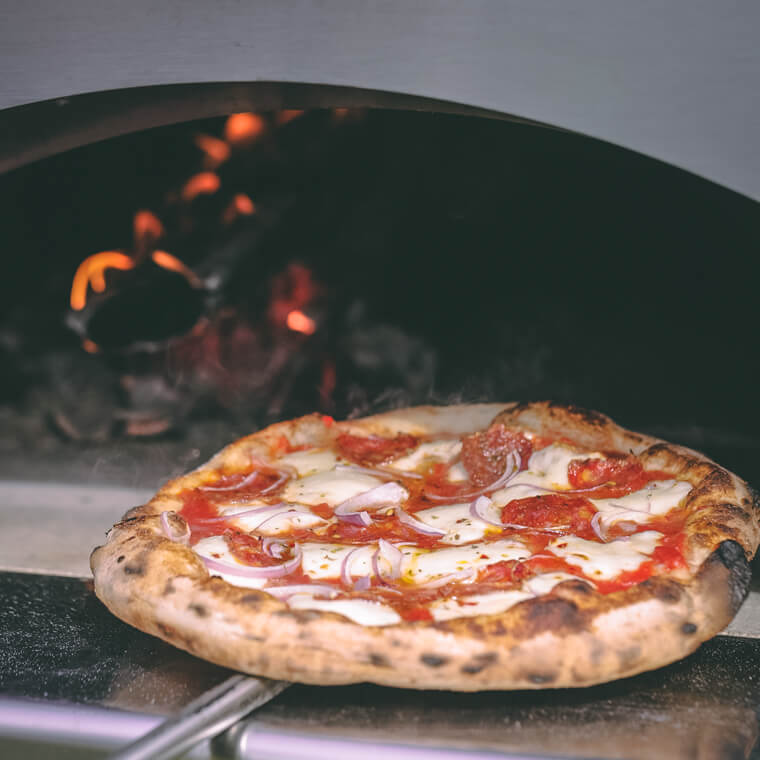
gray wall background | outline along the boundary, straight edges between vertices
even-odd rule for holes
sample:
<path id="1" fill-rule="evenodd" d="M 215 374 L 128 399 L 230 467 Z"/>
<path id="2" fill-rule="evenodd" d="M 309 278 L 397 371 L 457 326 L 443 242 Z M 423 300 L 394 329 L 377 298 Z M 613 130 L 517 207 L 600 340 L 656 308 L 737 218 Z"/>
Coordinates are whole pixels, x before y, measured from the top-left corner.
<path id="1" fill-rule="evenodd" d="M 114 2 L 110 0 L 0 0 L 0 109 L 71 95 L 145 85 L 230 81 L 302 82 L 362 87 L 432 97 L 500 111 L 562 127 L 617 144 L 678 166 L 760 200 L 760 8 L 758 0 L 406 0 L 366 1 L 356 0 L 179 0 Z"/>

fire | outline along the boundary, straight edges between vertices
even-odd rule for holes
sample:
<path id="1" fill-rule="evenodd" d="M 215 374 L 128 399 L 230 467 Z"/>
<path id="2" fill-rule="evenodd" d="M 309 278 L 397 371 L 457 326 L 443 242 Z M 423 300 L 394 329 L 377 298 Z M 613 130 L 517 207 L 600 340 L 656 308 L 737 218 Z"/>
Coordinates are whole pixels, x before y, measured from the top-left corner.
<path id="1" fill-rule="evenodd" d="M 94 354 L 99 352 L 99 346 L 95 342 L 87 338 L 82 341 L 82 347 L 87 353 Z"/>
<path id="2" fill-rule="evenodd" d="M 162 224 L 158 217 L 150 211 L 146 210 L 140 210 L 134 215 L 133 224 L 133 233 L 136 243 L 149 243 L 157 241 L 164 236 L 164 229 Z"/>
<path id="3" fill-rule="evenodd" d="M 123 253 L 115 251 L 105 251 L 90 256 L 83 260 L 77 269 L 72 284 L 70 296 L 70 304 L 72 309 L 79 311 L 85 308 L 87 297 L 87 288 L 89 284 L 95 292 L 102 292 L 106 289 L 105 270 L 111 268 L 124 271 L 132 269 L 135 264 L 132 258 Z"/>
<path id="4" fill-rule="evenodd" d="M 185 184 L 182 189 L 182 198 L 186 201 L 190 201 L 202 194 L 213 194 L 219 190 L 221 182 L 217 174 L 210 171 L 199 173 L 191 177 Z"/>
<path id="5" fill-rule="evenodd" d="M 232 145 L 238 145 L 252 142 L 262 135 L 266 128 L 265 120 L 257 114 L 244 112 L 233 114 L 227 119 L 224 130 L 225 139 Z"/>
<path id="6" fill-rule="evenodd" d="M 192 284 L 195 286 L 200 286 L 200 281 L 197 275 L 184 264 L 181 260 L 165 251 L 161 250 L 157 250 L 153 252 L 151 257 L 155 264 L 169 271 L 173 271 L 182 275 Z"/>
<path id="7" fill-rule="evenodd" d="M 302 333 L 306 335 L 312 335 L 316 330 L 316 325 L 315 321 L 299 310 L 296 309 L 289 312 L 286 318 L 286 323 L 287 327 L 294 331 Z"/>
<path id="8" fill-rule="evenodd" d="M 227 161 L 230 155 L 230 147 L 226 142 L 216 137 L 204 134 L 200 134 L 195 137 L 195 143 L 204 153 L 205 165 L 209 168 L 216 168 Z"/>
<path id="9" fill-rule="evenodd" d="M 256 213 L 256 208 L 249 196 L 243 193 L 237 193 L 223 213 L 223 222 L 230 225 L 234 220 L 240 216 L 249 216 Z"/>

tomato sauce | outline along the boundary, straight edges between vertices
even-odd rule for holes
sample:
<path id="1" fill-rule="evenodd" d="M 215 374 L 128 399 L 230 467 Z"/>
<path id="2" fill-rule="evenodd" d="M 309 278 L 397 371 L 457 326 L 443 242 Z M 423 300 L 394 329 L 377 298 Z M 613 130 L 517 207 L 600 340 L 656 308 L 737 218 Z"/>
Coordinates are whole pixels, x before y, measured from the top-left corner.
<path id="1" fill-rule="evenodd" d="M 646 471 L 634 456 L 608 452 L 605 459 L 591 458 L 572 461 L 567 471 L 572 490 L 512 500 L 501 509 L 501 522 L 520 527 L 493 528 L 479 541 L 487 543 L 510 536 L 519 537 L 533 556 L 521 561 L 501 561 L 480 569 L 473 583 L 453 582 L 434 589 L 411 586 L 402 580 L 373 579 L 370 588 L 360 591 L 343 587 L 340 578 L 313 580 L 299 568 L 287 576 L 270 580 L 270 585 L 326 583 L 340 589 L 343 598 L 368 599 L 390 605 L 406 621 L 433 619 L 427 605 L 439 599 L 453 598 L 466 608 L 468 596 L 515 588 L 537 573 L 561 572 L 584 579 L 581 569 L 547 551 L 547 545 L 559 535 L 574 535 L 590 541 L 602 541 L 590 525 L 597 511 L 589 499 L 616 498 L 638 490 L 654 480 L 672 479 L 668 473 Z M 464 437 L 461 458 L 469 477 L 466 481 L 451 482 L 451 463 L 433 463 L 420 479 L 399 475 L 395 478 L 411 494 L 404 508 L 408 514 L 462 500 L 502 476 L 508 453 L 518 453 L 524 470 L 532 453 L 556 442 L 547 438 L 529 437 L 496 424 L 484 432 Z M 263 550 L 261 538 L 240 531 L 218 513 L 217 505 L 253 500 L 276 504 L 287 480 L 280 471 L 263 466 L 246 473 L 217 473 L 208 487 L 189 490 L 180 495 L 184 503 L 180 513 L 191 526 L 191 544 L 207 536 L 224 535 L 232 554 L 240 561 L 257 566 L 280 564 L 284 558 L 273 558 Z M 392 509 L 374 511 L 369 527 L 334 519 L 333 507 L 325 503 L 309 507 L 313 513 L 329 522 L 310 529 L 297 529 L 282 537 L 289 545 L 286 559 L 292 556 L 293 543 L 313 541 L 357 545 L 375 543 L 382 538 L 396 544 L 407 542 L 428 550 L 447 546 L 436 536 L 424 535 L 400 522 Z M 685 510 L 670 511 L 666 516 L 653 516 L 644 524 L 617 522 L 606 531 L 607 541 L 651 529 L 665 534 L 652 554 L 635 571 L 625 572 L 610 581 L 593 580 L 596 589 L 606 595 L 645 581 L 654 574 L 684 569 Z M 388 438 L 343 434 L 336 439 L 339 454 L 362 467 L 375 467 L 405 454 L 422 440 L 409 434 Z M 308 448 L 303 446 L 293 447 L 285 436 L 273 444 L 278 455 Z"/>

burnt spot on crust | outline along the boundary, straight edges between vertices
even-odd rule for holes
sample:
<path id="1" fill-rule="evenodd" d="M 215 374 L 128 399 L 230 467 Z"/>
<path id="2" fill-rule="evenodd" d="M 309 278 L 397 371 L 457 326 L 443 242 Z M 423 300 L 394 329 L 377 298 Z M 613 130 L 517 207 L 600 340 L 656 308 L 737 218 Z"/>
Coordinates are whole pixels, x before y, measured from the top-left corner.
<path id="1" fill-rule="evenodd" d="M 368 657 L 369 661 L 373 666 L 386 668 L 391 667 L 391 663 L 385 655 L 379 653 L 373 652 L 369 652 Z"/>
<path id="2" fill-rule="evenodd" d="M 682 599 L 683 593 L 683 587 L 675 581 L 662 578 L 650 578 L 642 583 L 641 586 L 646 589 L 659 601 L 666 604 L 676 604 Z"/>
<path id="3" fill-rule="evenodd" d="M 686 635 L 691 635 L 697 632 L 697 625 L 691 622 L 685 622 L 681 627 L 681 632 Z"/>
<path id="4" fill-rule="evenodd" d="M 167 596 L 175 593 L 175 588 L 172 579 L 168 579 L 166 583 L 164 589 L 162 593 L 163 596 Z"/>
<path id="5" fill-rule="evenodd" d="M 307 623 L 322 617 L 323 613 L 315 610 L 305 610 L 289 609 L 279 610 L 274 613 L 277 617 L 292 617 L 297 623 Z"/>
<path id="6" fill-rule="evenodd" d="M 520 627 L 520 631 L 528 638 L 534 637 L 548 630 L 572 633 L 581 632 L 587 628 L 587 620 L 574 602 L 568 600 L 556 598 L 546 598 L 544 599 L 536 599 L 532 603 L 525 605 L 524 625 Z"/>
<path id="7" fill-rule="evenodd" d="M 208 617 L 209 613 L 207 608 L 203 605 L 198 603 L 192 603 L 188 605 L 188 610 L 192 611 L 199 617 L 203 618 Z"/>
<path id="8" fill-rule="evenodd" d="M 486 652 L 473 657 L 470 662 L 462 666 L 460 670 L 463 674 L 475 675 L 494 663 L 498 660 L 498 652 Z"/>
<path id="9" fill-rule="evenodd" d="M 748 591 L 751 578 L 751 571 L 743 549 L 737 542 L 730 540 L 724 540 L 704 563 L 699 573 L 700 578 L 713 574 L 715 566 L 721 566 L 730 572 L 727 584 L 728 589 L 727 599 L 729 603 L 732 616 L 737 611 Z"/>
<path id="10" fill-rule="evenodd" d="M 249 594 L 251 593 L 243 595 L 240 599 L 240 602 L 247 605 L 252 607 L 256 607 L 260 606 L 263 600 L 261 594 Z"/>
<path id="11" fill-rule="evenodd" d="M 605 415 L 595 411 L 572 405 L 568 405 L 553 401 L 548 403 L 549 410 L 559 409 L 581 420 L 586 424 L 590 426 L 599 428 L 606 427 L 609 421 Z"/>
<path id="12" fill-rule="evenodd" d="M 449 662 L 449 658 L 443 656 L 432 654 L 427 653 L 420 656 L 420 661 L 425 665 L 432 668 L 436 668 L 444 665 Z"/>
<path id="13" fill-rule="evenodd" d="M 116 562 L 120 564 L 121 563 L 126 559 L 125 555 L 121 555 L 117 558 Z"/>
<path id="14" fill-rule="evenodd" d="M 123 570 L 126 575 L 130 575 L 141 576 L 145 574 L 145 568 L 144 564 L 140 563 L 129 563 L 123 566 Z"/>
<path id="15" fill-rule="evenodd" d="M 539 685 L 543 685 L 552 683 L 557 680 L 557 673 L 546 673 L 548 672 L 540 673 L 536 672 L 527 675 L 528 680 L 534 684 Z"/>

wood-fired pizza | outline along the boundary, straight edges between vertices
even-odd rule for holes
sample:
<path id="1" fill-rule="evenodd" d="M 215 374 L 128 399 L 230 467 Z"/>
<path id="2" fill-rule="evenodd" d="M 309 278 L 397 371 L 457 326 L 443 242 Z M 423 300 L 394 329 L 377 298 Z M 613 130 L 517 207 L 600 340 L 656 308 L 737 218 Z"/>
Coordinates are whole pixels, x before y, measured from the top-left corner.
<path id="1" fill-rule="evenodd" d="M 313 684 L 339 684 L 363 681 L 395 686 L 463 691 L 586 686 L 638 673 L 682 658 L 725 627 L 748 592 L 750 560 L 760 540 L 757 500 L 744 482 L 699 453 L 623 429 L 601 414 L 548 402 L 409 408 L 343 423 L 317 414 L 274 425 L 233 443 L 200 468 L 165 485 L 151 501 L 130 511 L 91 557 L 96 593 L 116 616 L 195 655 L 247 673 Z"/>

